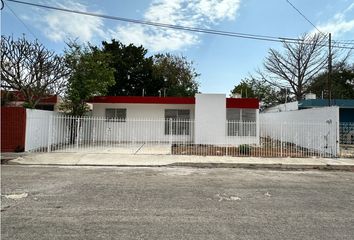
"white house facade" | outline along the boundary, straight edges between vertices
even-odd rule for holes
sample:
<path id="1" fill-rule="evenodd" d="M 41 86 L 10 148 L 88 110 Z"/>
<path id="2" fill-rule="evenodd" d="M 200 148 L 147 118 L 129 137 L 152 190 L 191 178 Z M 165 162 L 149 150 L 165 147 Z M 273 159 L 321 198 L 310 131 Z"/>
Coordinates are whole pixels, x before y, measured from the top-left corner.
<path id="1" fill-rule="evenodd" d="M 98 129 L 96 134 L 98 139 L 103 138 L 107 138 L 107 134 L 111 140 L 122 141 L 147 141 L 147 140 L 159 142 L 189 142 L 197 144 L 259 144 L 259 103 L 257 99 L 249 98 L 226 98 L 226 94 L 198 94 L 194 97 L 151 97 L 101 96 L 92 98 L 89 102 L 92 106 L 92 117 L 99 119 L 102 118 L 104 131 Z"/>

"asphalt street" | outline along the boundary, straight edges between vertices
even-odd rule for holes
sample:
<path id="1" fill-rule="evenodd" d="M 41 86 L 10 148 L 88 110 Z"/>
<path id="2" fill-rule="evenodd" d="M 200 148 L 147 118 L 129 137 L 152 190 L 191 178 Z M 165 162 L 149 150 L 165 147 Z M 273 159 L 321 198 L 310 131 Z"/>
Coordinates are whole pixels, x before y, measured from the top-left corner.
<path id="1" fill-rule="evenodd" d="M 296 171 L 284 171 L 229 169 L 166 168 L 70 167 L 43 167 L 1 165 L 1 239 L 142 239 L 280 239 L 327 239 L 354 239 L 354 172 Z"/>

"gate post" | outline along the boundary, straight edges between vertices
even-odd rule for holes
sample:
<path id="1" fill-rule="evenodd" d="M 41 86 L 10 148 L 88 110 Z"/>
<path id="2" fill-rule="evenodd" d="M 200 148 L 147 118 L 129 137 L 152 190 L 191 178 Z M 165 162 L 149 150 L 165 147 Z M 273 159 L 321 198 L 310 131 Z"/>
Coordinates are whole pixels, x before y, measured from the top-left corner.
<path id="1" fill-rule="evenodd" d="M 53 125 L 52 127 L 53 116 L 51 115 L 47 117 L 49 118 L 48 121 L 48 133 L 47 148 L 47 152 L 51 152 L 51 147 L 52 133 L 52 129 Z"/>

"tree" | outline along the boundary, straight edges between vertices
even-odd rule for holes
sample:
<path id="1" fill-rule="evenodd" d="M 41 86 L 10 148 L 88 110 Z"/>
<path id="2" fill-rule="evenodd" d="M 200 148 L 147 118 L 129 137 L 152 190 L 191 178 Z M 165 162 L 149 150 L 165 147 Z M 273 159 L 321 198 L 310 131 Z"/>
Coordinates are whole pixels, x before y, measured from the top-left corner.
<path id="1" fill-rule="evenodd" d="M 98 95 L 106 95 L 108 88 L 114 84 L 114 69 L 110 67 L 107 60 L 111 57 L 96 47 L 89 45 L 80 45 L 75 42 L 68 43 L 68 48 L 65 52 L 65 58 L 67 65 L 72 71 L 68 80 L 68 84 L 64 104 L 60 107 L 72 115 L 79 116 L 83 115 L 88 111 L 86 101 L 92 97 Z"/>
<path id="2" fill-rule="evenodd" d="M 103 41 L 103 52 L 110 55 L 109 65 L 115 70 L 114 76 L 115 84 L 108 88 L 108 95 L 119 96 L 137 96 L 142 95 L 143 89 L 144 89 L 146 95 L 153 95 L 155 91 L 155 85 L 151 82 L 153 81 L 152 74 L 152 68 L 153 62 L 152 57 L 146 57 L 147 51 L 142 45 L 138 47 L 132 44 L 127 46 L 113 39 L 111 43 Z"/>
<path id="3" fill-rule="evenodd" d="M 315 76 L 325 69 L 327 62 L 327 52 L 323 50 L 326 47 L 325 36 L 317 34 L 311 35 L 304 34 L 302 40 L 297 43 L 284 42 L 283 44 L 284 52 L 280 52 L 274 49 L 270 49 L 264 63 L 265 72 L 258 71 L 260 79 L 280 88 L 290 88 L 290 92 L 294 95 L 296 100 L 301 100 L 304 94 L 308 92 L 308 88 L 312 79 Z"/>
<path id="4" fill-rule="evenodd" d="M 231 90 L 231 94 L 233 95 L 236 94 L 240 94 L 242 98 L 243 97 L 254 98 L 256 97 L 255 90 L 257 89 L 254 89 L 255 87 L 250 80 L 246 78 L 246 79 L 241 80 L 241 82 L 237 85 L 234 86 L 234 89 Z"/>
<path id="5" fill-rule="evenodd" d="M 71 70 L 67 68 L 63 57 L 58 55 L 54 52 L 47 49 L 40 43 L 36 40 L 32 42 L 28 41 L 24 36 L 16 40 L 12 37 L 6 37 L 2 35 L 1 38 L 1 88 L 7 90 L 15 90 L 20 92 L 23 96 L 28 107 L 33 108 L 39 103 L 42 98 L 51 95 L 61 93 L 65 87 L 66 80 Z"/>
<path id="6" fill-rule="evenodd" d="M 110 66 L 115 69 L 115 84 L 108 89 L 108 94 L 115 96 L 141 96 L 143 93 L 147 96 L 157 96 L 166 94 L 168 96 L 191 96 L 198 92 L 198 84 L 196 79 L 199 75 L 195 70 L 192 63 L 184 57 L 175 56 L 170 54 L 158 54 L 154 56 L 147 57 L 147 50 L 142 46 L 138 47 L 132 44 L 126 46 L 120 42 L 113 39 L 110 43 L 103 41 L 103 52 L 107 53 L 111 56 L 110 61 Z"/>
<path id="7" fill-rule="evenodd" d="M 242 90 L 242 97 L 245 97 L 247 91 L 247 97 L 258 98 L 261 103 L 261 110 L 268 107 L 283 103 L 288 102 L 292 100 L 288 90 L 282 88 L 280 89 L 272 85 L 265 81 L 259 80 L 255 78 L 252 75 L 248 78 L 242 79 L 240 83 L 231 90 L 231 94 L 237 93 L 241 94 Z"/>
<path id="8" fill-rule="evenodd" d="M 158 54 L 153 57 L 153 76 L 155 80 L 158 92 L 160 91 L 161 96 L 164 92 L 168 96 L 193 96 L 198 93 L 198 89 L 199 83 L 195 80 L 201 74 L 198 74 L 193 66 L 193 62 L 188 60 L 183 56 L 177 56 L 168 53 L 164 54 Z"/>
<path id="9" fill-rule="evenodd" d="M 343 63 L 339 63 L 334 66 L 331 76 L 331 80 L 332 98 L 345 99 L 354 99 L 354 65 L 351 65 Z M 311 82 L 309 89 L 310 92 L 314 93 L 318 96 L 322 96 L 327 90 L 327 86 L 328 72 L 324 72 L 315 77 Z"/>

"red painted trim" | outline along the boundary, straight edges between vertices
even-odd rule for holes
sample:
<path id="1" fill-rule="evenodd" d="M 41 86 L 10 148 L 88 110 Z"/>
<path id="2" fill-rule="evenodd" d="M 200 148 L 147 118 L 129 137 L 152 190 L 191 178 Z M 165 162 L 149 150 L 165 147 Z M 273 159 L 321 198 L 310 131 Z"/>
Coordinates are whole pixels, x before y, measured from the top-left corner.
<path id="1" fill-rule="evenodd" d="M 95 96 L 87 102 L 92 103 L 124 103 L 147 104 L 195 104 L 195 97 L 153 97 L 131 96 Z M 226 98 L 226 108 L 244 108 L 259 109 L 259 103 L 258 99 L 254 98 Z"/>
<path id="2" fill-rule="evenodd" d="M 25 147 L 25 142 L 26 120 L 26 109 L 21 107 L 1 107 L 1 152 L 6 152 L 23 151 Z"/>
<path id="3" fill-rule="evenodd" d="M 259 109 L 259 100 L 256 98 L 227 98 L 226 101 L 226 108 L 244 108 L 255 109 Z"/>
<path id="4" fill-rule="evenodd" d="M 153 97 L 131 96 L 97 96 L 95 97 L 94 97 L 87 102 L 92 103 L 131 103 L 150 104 L 195 104 L 195 98 L 193 97 Z"/>

